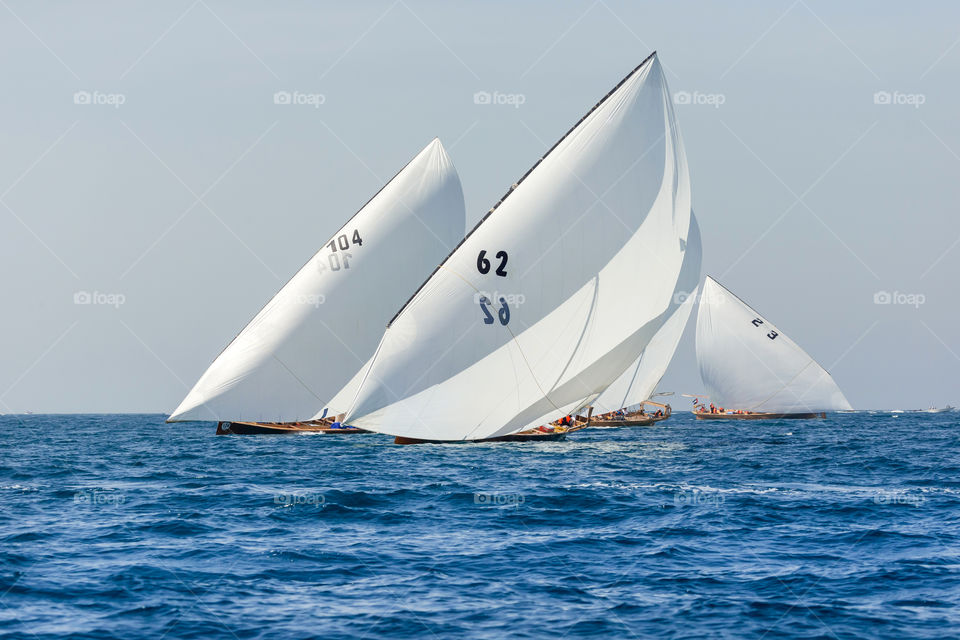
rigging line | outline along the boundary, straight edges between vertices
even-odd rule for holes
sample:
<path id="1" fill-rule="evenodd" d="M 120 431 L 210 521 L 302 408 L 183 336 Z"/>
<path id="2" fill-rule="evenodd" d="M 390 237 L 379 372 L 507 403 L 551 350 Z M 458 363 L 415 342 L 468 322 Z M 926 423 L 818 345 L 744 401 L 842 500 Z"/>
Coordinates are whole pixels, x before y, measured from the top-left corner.
<path id="1" fill-rule="evenodd" d="M 643 359 L 646 353 L 646 349 L 644 349 L 639 358 L 635 369 L 634 370 L 630 383 L 624 393 L 621 403 L 621 408 L 626 407 L 627 398 L 636 383 L 638 374 L 643 363 Z"/>
<path id="2" fill-rule="evenodd" d="M 772 394 L 760 402 L 750 407 L 751 410 L 760 406 L 767 402 L 772 398 L 781 393 L 784 389 L 788 389 L 789 385 L 812 364 L 816 362 L 811 358 L 806 365 L 799 370 L 790 380 L 782 384 L 781 388 L 777 390 Z M 791 390 L 791 392 L 798 401 L 802 401 L 802 398 L 796 395 L 796 393 Z M 778 379 L 780 378 L 775 375 Z"/>
<path id="3" fill-rule="evenodd" d="M 734 336 L 742 346 L 756 358 L 782 386 L 778 390 L 762 401 L 749 407 L 750 410 L 755 409 L 782 391 L 812 363 L 816 362 L 811 358 L 809 362 L 794 375 L 789 381 L 785 382 L 773 371 L 763 358 L 762 358 L 737 334 L 733 333 Z M 796 399 L 800 400 L 796 393 L 791 391 Z M 778 330 L 771 323 L 772 330 Z M 745 305 L 741 300 L 731 293 L 738 300 Z"/>
<path id="4" fill-rule="evenodd" d="M 590 326 L 591 319 L 594 317 L 594 312 L 597 306 L 599 291 L 599 274 L 591 278 L 594 281 L 593 294 L 589 309 L 586 315 L 583 328 L 578 339 L 566 364 L 560 372 L 556 380 L 551 387 L 551 391 L 555 390 L 571 365 L 582 344 Z"/>
<path id="5" fill-rule="evenodd" d="M 320 402 L 323 403 L 325 402 L 302 380 L 275 354 L 272 354 L 273 359 L 275 360 L 295 379 L 312 395 Z"/>
<path id="6" fill-rule="evenodd" d="M 505 326 L 511 336 L 511 341 L 516 347 L 523 361 L 533 380 L 540 392 L 543 399 L 547 401 L 554 410 L 563 412 L 562 408 L 555 403 L 543 386 L 534 372 L 533 368 L 519 343 L 517 334 L 508 326 Z M 569 367 L 570 363 L 577 352 L 577 348 L 575 348 L 569 359 L 564 371 Z M 585 321 L 584 332 L 589 324 L 592 314 L 589 313 Z M 476 431 L 480 427 L 479 423 L 468 435 L 466 439 Z M 554 384 L 554 388 L 562 377 L 563 371 L 560 376 Z M 581 337 L 578 343 L 578 348 L 583 336 L 581 331 Z M 594 304 L 596 299 L 596 289 L 595 287 L 594 300 Z M 594 394 L 593 390 L 586 397 Z M 489 416 L 492 410 L 485 417 Z"/>

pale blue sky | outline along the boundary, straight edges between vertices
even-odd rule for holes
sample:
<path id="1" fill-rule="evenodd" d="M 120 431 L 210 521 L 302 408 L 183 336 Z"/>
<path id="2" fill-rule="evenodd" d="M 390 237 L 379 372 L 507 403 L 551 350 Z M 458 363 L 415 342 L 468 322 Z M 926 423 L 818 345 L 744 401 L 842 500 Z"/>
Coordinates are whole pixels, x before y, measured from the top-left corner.
<path id="1" fill-rule="evenodd" d="M 170 411 L 225 344 L 341 223 L 435 135 L 441 137 L 461 174 L 471 225 L 575 121 L 654 48 L 659 51 L 671 89 L 715 104 L 678 105 L 704 244 L 704 268 L 801 344 L 830 371 L 855 407 L 907 408 L 959 402 L 960 340 L 956 336 L 960 180 L 960 87 L 960 5 L 948 3 L 769 1 L 731 3 L 537 2 L 232 3 L 208 1 L 62 4 L 5 1 L 0 6 L 0 96 L 0 300 L 0 412 Z M 700 389 L 690 327 L 662 388 L 691 393 Z M 274 104 L 273 93 L 285 90 L 325 96 L 320 107 Z M 923 294 L 922 306 L 873 304 L 877 291 Z M 523 94 L 523 105 L 476 105 L 476 91 Z M 75 293 L 94 292 L 122 295 L 123 304 L 74 304 Z M 74 104 L 78 90 L 108 102 L 118 93 L 124 104 Z M 885 90 L 898 101 L 924 104 L 876 104 L 874 94 Z"/>

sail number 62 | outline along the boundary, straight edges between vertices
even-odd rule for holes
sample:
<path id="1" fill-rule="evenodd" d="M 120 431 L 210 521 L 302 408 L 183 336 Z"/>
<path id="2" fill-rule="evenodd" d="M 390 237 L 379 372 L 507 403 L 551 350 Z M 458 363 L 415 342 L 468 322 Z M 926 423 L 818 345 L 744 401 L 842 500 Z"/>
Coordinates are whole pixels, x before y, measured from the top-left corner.
<path id="1" fill-rule="evenodd" d="M 496 253 L 495 257 L 500 260 L 500 265 L 495 269 L 495 274 L 504 278 L 507 274 L 505 269 L 508 259 L 508 255 L 506 251 L 501 250 Z M 486 257 L 486 250 L 481 250 L 477 259 L 477 268 L 480 274 L 487 274 L 491 268 L 491 263 Z"/>
<path id="2" fill-rule="evenodd" d="M 484 316 L 483 324 L 493 324 L 495 320 L 493 315 L 488 307 L 493 305 L 487 296 L 481 296 L 478 301 Z M 505 326 L 509 323 L 510 317 L 510 312 L 509 307 L 504 297 L 500 297 L 499 301 L 501 305 L 497 315 L 501 325 Z"/>

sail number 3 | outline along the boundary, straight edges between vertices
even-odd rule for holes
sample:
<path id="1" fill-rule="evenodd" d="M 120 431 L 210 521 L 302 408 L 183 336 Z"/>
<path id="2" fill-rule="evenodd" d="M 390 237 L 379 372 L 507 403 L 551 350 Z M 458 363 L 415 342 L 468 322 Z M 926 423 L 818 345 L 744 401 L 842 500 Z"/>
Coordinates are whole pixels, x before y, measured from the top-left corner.
<path id="1" fill-rule="evenodd" d="M 765 335 L 772 340 L 776 339 L 779 334 L 776 330 L 772 330 Z M 756 327 L 760 327 L 764 322 L 759 318 L 755 318 L 751 323 Z"/>

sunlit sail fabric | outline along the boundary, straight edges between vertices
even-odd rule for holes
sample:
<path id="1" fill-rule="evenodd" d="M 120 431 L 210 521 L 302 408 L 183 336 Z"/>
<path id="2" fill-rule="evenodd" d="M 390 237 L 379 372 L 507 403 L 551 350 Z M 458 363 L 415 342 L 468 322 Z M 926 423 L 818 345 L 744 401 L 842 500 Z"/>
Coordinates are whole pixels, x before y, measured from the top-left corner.
<path id="1" fill-rule="evenodd" d="M 690 192 L 687 163 L 661 66 L 654 54 L 633 71 L 536 164 L 486 216 L 392 320 L 346 420 L 355 426 L 399 436 L 445 440 L 479 439 L 508 434 L 560 416 L 602 392 L 635 360 L 667 318 L 685 251 L 690 219 Z"/>
<path id="2" fill-rule="evenodd" d="M 695 216 L 691 213 L 690 229 L 682 268 L 675 289 L 667 320 L 651 340 L 639 358 L 593 402 L 594 414 L 604 413 L 638 405 L 651 397 L 673 358 L 692 311 L 698 292 L 702 259 L 702 248 L 699 228 Z"/>
<path id="3" fill-rule="evenodd" d="M 387 320 L 462 237 L 465 224 L 465 207 L 459 177 L 439 140 L 433 140 L 336 233 L 231 342 L 207 370 L 168 420 L 239 420 L 280 422 L 311 419 L 315 414 L 333 415 L 346 411 L 355 394 L 361 376 L 357 375 L 373 356 Z"/>
<path id="4" fill-rule="evenodd" d="M 713 279 L 707 276 L 703 287 L 697 321 L 696 347 L 700 373 L 711 402 L 728 410 L 747 410 L 755 412 L 796 413 L 836 410 L 848 410 L 852 407 L 829 374 L 801 348 L 775 326 Z"/>

